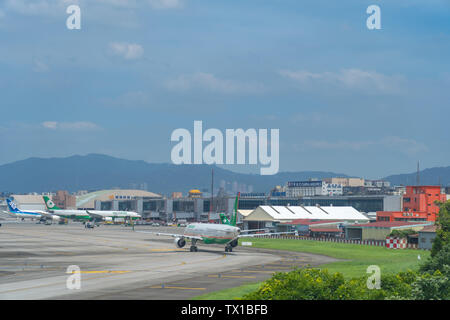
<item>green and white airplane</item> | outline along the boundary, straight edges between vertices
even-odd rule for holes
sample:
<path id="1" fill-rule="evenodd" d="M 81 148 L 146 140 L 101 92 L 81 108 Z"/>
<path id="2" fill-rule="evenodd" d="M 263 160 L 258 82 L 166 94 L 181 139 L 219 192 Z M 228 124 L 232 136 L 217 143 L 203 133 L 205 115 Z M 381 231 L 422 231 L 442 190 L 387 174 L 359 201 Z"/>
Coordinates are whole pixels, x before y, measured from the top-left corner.
<path id="1" fill-rule="evenodd" d="M 141 218 L 141 217 L 138 213 L 129 211 L 110 211 L 88 210 L 78 210 L 62 209 L 55 205 L 51 199 L 47 196 L 43 196 L 44 201 L 49 212 L 55 215 L 57 215 L 63 218 L 68 219 L 79 221 L 92 221 L 96 222 L 101 221 L 113 221 L 117 219 L 131 220 L 135 220 Z"/>
<path id="2" fill-rule="evenodd" d="M 197 242 L 200 241 L 206 244 L 225 244 L 225 252 L 232 252 L 232 249 L 238 245 L 238 239 L 242 237 L 256 237 L 261 236 L 285 234 L 295 232 L 268 233 L 258 234 L 241 234 L 244 232 L 253 231 L 255 230 L 242 230 L 236 226 L 237 213 L 237 209 L 239 194 L 236 198 L 234 212 L 230 221 L 223 215 L 221 218 L 222 224 L 205 223 L 192 223 L 187 225 L 182 234 L 159 233 L 142 231 L 137 231 L 135 232 L 150 233 L 163 236 L 170 236 L 175 238 L 175 245 L 179 248 L 186 246 L 186 240 L 191 242 L 190 252 L 197 252 Z"/>

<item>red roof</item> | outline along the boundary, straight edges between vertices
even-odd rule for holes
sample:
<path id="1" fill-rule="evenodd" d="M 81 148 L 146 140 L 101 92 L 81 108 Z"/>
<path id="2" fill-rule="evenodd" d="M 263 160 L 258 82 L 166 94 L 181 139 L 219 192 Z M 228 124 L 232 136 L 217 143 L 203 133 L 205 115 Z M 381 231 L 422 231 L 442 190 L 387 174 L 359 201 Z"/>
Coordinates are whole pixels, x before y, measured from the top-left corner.
<path id="1" fill-rule="evenodd" d="M 421 230 L 418 232 L 436 232 L 437 226 L 435 225 L 428 225 L 430 226 L 426 226 Z"/>
<path id="2" fill-rule="evenodd" d="M 406 226 L 421 225 L 425 223 L 416 222 L 412 222 L 394 221 L 391 222 L 387 221 L 378 221 L 376 222 L 364 224 L 358 224 L 350 226 L 352 227 L 373 227 L 384 228 L 397 227 Z"/>
<path id="3" fill-rule="evenodd" d="M 337 232 L 342 232 L 342 230 L 341 229 L 333 228 L 313 228 L 309 230 L 312 232 L 330 232 L 328 233 Z"/>

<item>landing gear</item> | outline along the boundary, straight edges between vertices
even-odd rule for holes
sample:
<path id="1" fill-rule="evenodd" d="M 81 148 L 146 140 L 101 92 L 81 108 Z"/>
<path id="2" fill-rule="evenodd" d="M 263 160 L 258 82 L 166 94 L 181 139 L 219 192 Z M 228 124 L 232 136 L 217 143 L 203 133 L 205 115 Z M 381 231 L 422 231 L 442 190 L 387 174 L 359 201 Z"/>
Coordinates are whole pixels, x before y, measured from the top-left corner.
<path id="1" fill-rule="evenodd" d="M 227 245 L 225 248 L 225 252 L 232 252 L 232 246 L 231 245 Z"/>
<path id="2" fill-rule="evenodd" d="M 198 250 L 198 249 L 196 245 L 197 240 L 196 239 L 192 239 L 191 243 L 190 252 L 197 252 Z"/>

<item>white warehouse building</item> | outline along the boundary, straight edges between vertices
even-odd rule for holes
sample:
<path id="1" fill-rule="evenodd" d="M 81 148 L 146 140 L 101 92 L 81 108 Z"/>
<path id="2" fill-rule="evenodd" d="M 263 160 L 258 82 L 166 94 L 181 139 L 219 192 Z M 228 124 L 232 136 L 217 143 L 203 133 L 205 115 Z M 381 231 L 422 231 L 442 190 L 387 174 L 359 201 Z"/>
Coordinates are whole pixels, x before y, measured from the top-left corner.
<path id="1" fill-rule="evenodd" d="M 324 207 L 318 206 L 259 206 L 244 218 L 244 227 L 254 229 L 264 227 L 272 227 L 279 223 L 291 222 L 295 220 L 330 221 L 339 221 L 346 224 L 353 223 L 368 223 L 369 219 L 363 214 L 351 206 L 328 206 Z"/>

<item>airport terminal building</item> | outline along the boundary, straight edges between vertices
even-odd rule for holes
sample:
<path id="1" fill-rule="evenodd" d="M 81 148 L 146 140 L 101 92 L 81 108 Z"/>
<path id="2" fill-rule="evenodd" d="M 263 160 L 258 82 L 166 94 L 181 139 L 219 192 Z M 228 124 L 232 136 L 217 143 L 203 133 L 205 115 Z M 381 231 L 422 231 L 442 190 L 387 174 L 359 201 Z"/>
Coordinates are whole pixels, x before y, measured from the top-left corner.
<path id="1" fill-rule="evenodd" d="M 143 190 L 123 189 L 113 189 L 111 190 L 103 190 L 82 193 L 76 197 L 76 208 L 86 210 L 109 210 L 134 211 L 142 215 L 144 219 L 150 220 L 171 221 L 181 219 L 188 221 L 219 221 L 219 213 L 231 215 L 234 209 L 235 195 L 218 194 L 212 199 L 208 196 L 204 196 L 199 190 L 193 189 L 185 197 L 180 193 L 175 193 L 170 197 L 164 197 L 159 194 Z M 331 196 L 288 196 L 285 192 L 275 193 L 241 193 L 238 206 L 240 212 L 249 213 L 261 206 L 283 206 L 288 207 L 293 206 L 352 207 L 358 211 L 369 215 L 378 211 L 402 211 L 402 197 L 398 195 L 366 195 L 344 196 L 337 195 Z M 20 209 L 45 210 L 45 205 L 42 199 L 42 195 L 12 195 Z M 244 215 L 240 214 L 237 218 L 244 220 Z"/>
<path id="2" fill-rule="evenodd" d="M 179 219 L 184 219 L 188 221 L 198 221 L 219 220 L 219 213 L 224 213 L 230 216 L 234 209 L 235 196 L 215 196 L 213 200 L 209 197 L 198 196 L 176 197 L 167 198 L 153 194 L 152 196 L 135 196 L 129 199 L 127 198 L 100 199 L 95 200 L 93 204 L 94 208 L 100 210 L 124 210 L 128 209 L 140 213 L 146 219 L 168 221 Z M 401 196 L 397 195 L 375 195 L 353 196 L 329 196 L 295 197 L 279 196 L 275 197 L 261 193 L 241 193 L 238 207 L 241 212 L 250 212 L 261 206 L 316 206 L 327 207 L 331 206 L 340 207 L 352 207 L 360 212 L 367 213 L 383 210 L 401 210 L 402 206 Z"/>

